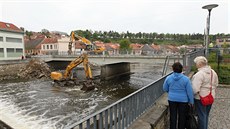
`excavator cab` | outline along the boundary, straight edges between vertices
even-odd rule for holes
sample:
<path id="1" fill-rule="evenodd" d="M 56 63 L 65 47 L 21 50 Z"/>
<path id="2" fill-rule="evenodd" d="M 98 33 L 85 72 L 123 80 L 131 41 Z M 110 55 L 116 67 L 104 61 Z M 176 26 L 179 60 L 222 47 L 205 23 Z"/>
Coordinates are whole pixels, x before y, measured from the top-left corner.
<path id="1" fill-rule="evenodd" d="M 54 80 L 61 80 L 63 77 L 62 73 L 58 72 L 51 72 L 51 79 Z"/>

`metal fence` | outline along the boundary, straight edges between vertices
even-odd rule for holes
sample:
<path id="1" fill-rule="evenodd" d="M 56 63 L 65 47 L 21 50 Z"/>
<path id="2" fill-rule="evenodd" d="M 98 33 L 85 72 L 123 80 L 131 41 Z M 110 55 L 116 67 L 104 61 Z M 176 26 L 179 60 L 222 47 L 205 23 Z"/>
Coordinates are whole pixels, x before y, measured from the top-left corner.
<path id="1" fill-rule="evenodd" d="M 128 127 L 131 123 L 147 110 L 152 106 L 159 97 L 163 94 L 162 85 L 166 77 L 167 76 L 164 76 L 156 81 L 144 87 L 120 100 L 109 106 L 91 115 L 71 126 L 67 127 L 69 129 L 93 129 L 124 129 Z"/>
<path id="2" fill-rule="evenodd" d="M 99 111 L 91 115 L 72 125 L 66 128 L 69 129 L 124 129 L 130 126 L 134 120 L 138 118 L 140 116 L 152 106 L 153 106 L 158 98 L 164 93 L 162 87 L 163 83 L 165 79 L 170 73 L 168 75 L 164 76 L 148 85 L 127 96 Z M 191 53 L 187 54 L 183 57 L 183 63 L 186 67 L 186 75 L 190 72 L 191 68 L 194 65 L 193 61 L 196 56 L 200 56 L 205 54 L 203 48 L 202 50 L 198 50 Z"/>
<path id="3" fill-rule="evenodd" d="M 197 50 L 184 55 L 183 58 L 183 65 L 185 74 L 188 75 L 189 72 L 191 71 L 192 67 L 195 63 L 194 64 L 194 59 L 198 56 L 204 56 L 205 52 L 205 49 L 199 49 Z"/>

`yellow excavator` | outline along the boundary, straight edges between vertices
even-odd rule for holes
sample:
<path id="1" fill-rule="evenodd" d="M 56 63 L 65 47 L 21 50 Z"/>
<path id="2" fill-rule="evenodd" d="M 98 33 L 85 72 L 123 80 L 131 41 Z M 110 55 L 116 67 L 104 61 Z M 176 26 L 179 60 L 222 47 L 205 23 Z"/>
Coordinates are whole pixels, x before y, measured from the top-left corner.
<path id="1" fill-rule="evenodd" d="M 72 45 L 75 40 L 76 39 L 80 40 L 83 44 L 80 45 L 85 45 L 85 51 L 92 53 L 93 52 L 95 54 L 99 54 L 103 52 L 104 50 L 105 52 L 105 48 L 96 46 L 96 45 L 87 39 L 78 35 L 77 36 L 73 30 L 71 33 L 69 45 L 68 50 L 69 48 L 68 53 L 70 56 L 72 53 Z"/>
<path id="2" fill-rule="evenodd" d="M 82 85 L 82 86 L 81 90 L 85 91 L 89 91 L 94 89 L 95 87 L 95 85 L 92 79 L 93 79 L 91 69 L 89 65 L 88 58 L 88 56 L 86 52 L 82 54 L 74 60 L 67 66 L 65 71 L 63 75 L 61 72 L 51 72 L 51 79 L 55 80 L 54 81 L 54 85 L 63 86 L 67 86 Z M 76 79 L 72 78 L 71 79 L 71 75 L 72 69 L 81 64 L 82 63 L 83 63 L 85 74 L 87 80 L 85 81 L 80 81 Z"/>
<path id="3" fill-rule="evenodd" d="M 61 72 L 51 72 L 51 79 L 58 81 L 62 80 L 66 80 L 70 79 L 70 76 L 73 68 L 74 68 L 82 63 L 83 63 L 85 74 L 86 78 L 88 79 L 92 79 L 92 74 L 91 69 L 88 62 L 88 57 L 87 53 L 84 53 L 82 54 L 78 57 L 72 61 L 71 62 L 66 68 L 65 73 L 64 71 L 64 75 L 63 76 Z"/>

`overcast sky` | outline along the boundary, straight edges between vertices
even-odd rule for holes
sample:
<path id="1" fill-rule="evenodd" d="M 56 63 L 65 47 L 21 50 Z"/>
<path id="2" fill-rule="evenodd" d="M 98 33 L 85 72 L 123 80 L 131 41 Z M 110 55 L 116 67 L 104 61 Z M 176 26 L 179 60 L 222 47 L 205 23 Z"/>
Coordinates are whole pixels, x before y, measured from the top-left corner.
<path id="1" fill-rule="evenodd" d="M 87 29 L 95 31 L 109 31 L 111 30 L 119 32 L 125 32 L 127 31 L 135 33 L 140 32 L 175 33 L 187 34 L 190 33 L 199 33 L 203 34 L 207 19 L 208 11 L 201 7 L 208 4 L 218 4 L 219 6 L 211 11 L 211 19 L 210 34 L 223 33 L 230 33 L 230 0 L 38 0 L 0 0 L 0 21 L 12 23 L 19 27 L 24 27 L 26 30 L 38 32 L 45 28 L 51 31 L 57 30 L 65 32 L 69 34 L 72 30 Z"/>

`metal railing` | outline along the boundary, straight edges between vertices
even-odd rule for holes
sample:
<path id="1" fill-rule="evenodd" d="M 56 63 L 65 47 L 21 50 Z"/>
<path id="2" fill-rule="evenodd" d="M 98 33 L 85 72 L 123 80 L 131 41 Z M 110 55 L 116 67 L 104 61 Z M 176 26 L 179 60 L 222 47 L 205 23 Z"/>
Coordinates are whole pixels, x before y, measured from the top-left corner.
<path id="1" fill-rule="evenodd" d="M 194 64 L 194 59 L 198 56 L 204 56 L 205 54 L 205 49 L 199 49 L 199 50 L 192 52 L 191 52 L 187 54 L 183 55 L 183 63 L 184 71 L 185 75 L 189 75 L 187 74 L 191 71 L 192 67 L 195 63 Z"/>
<path id="2" fill-rule="evenodd" d="M 155 101 L 164 93 L 162 87 L 164 81 L 166 77 L 167 76 L 163 76 L 163 77 L 148 85 L 125 97 L 121 99 L 113 104 L 97 112 L 70 126 L 66 128 L 69 129 L 93 129 L 124 129 L 128 127 L 131 123 L 147 110 L 153 105 L 154 105 Z"/>

